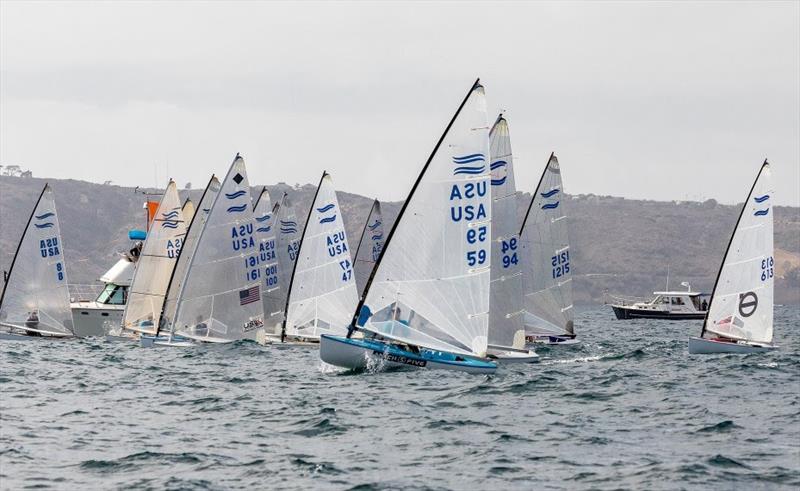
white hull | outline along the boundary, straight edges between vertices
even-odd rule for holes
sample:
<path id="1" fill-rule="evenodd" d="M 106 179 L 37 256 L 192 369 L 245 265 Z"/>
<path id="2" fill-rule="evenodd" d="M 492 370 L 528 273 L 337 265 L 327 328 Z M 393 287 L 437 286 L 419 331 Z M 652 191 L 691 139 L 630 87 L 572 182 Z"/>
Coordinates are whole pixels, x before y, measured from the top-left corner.
<path id="1" fill-rule="evenodd" d="M 113 327 L 121 325 L 124 311 L 124 305 L 106 305 L 95 302 L 79 302 L 71 304 L 74 334 L 78 337 L 100 337 L 106 335 Z"/>
<path id="2" fill-rule="evenodd" d="M 141 336 L 139 340 L 140 342 L 140 346 L 145 348 L 164 347 L 175 347 L 180 348 L 191 347 L 197 344 L 196 342 L 186 338 L 178 337 L 173 338 L 172 336 Z"/>
<path id="3" fill-rule="evenodd" d="M 488 354 L 488 358 L 500 364 L 517 364 L 538 363 L 540 360 L 540 356 L 531 350 L 526 351 L 508 350 L 490 348 Z"/>
<path id="4" fill-rule="evenodd" d="M 743 342 L 739 343 L 727 342 L 695 337 L 690 337 L 688 344 L 688 349 L 690 354 L 715 354 L 732 353 L 743 354 L 761 352 L 777 349 L 779 347 L 772 345 L 760 345 L 748 344 Z"/>
<path id="5" fill-rule="evenodd" d="M 494 373 L 496 369 L 496 364 L 475 360 L 451 361 L 438 361 L 425 356 L 409 352 L 380 343 L 355 339 L 345 340 L 340 337 L 331 337 L 323 334 L 320 344 L 320 359 L 329 364 L 352 370 L 363 370 L 373 367 L 400 368 L 406 368 L 410 367 L 459 371 L 470 373 Z M 382 344 L 386 350 L 380 351 Z"/>
<path id="6" fill-rule="evenodd" d="M 67 339 L 72 336 L 58 336 L 44 335 L 42 336 L 30 335 L 19 332 L 0 331 L 0 340 L 13 341 L 35 341 L 49 339 Z"/>
<path id="7" fill-rule="evenodd" d="M 563 346 L 573 347 L 581 344 L 581 340 L 576 338 L 568 338 L 556 336 L 549 336 L 545 335 L 543 336 L 527 336 L 526 339 L 527 343 L 531 345 Z"/>

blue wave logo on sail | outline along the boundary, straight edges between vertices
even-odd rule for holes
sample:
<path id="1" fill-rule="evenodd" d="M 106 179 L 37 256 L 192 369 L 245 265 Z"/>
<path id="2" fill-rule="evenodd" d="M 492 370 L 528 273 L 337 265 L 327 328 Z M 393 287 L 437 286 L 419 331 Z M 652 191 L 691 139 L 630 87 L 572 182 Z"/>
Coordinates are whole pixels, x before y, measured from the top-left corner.
<path id="1" fill-rule="evenodd" d="M 297 224 L 295 221 L 285 220 L 280 220 L 281 227 L 280 229 L 281 233 L 285 234 L 296 233 L 297 231 Z"/>
<path id="2" fill-rule="evenodd" d="M 761 203 L 769 199 L 770 197 L 768 194 L 763 196 L 753 198 L 756 203 Z"/>
<path id="3" fill-rule="evenodd" d="M 36 228 L 42 229 L 46 228 L 50 228 L 54 226 L 54 223 L 50 222 L 46 222 L 48 223 L 40 224 L 34 224 Z"/>
<path id="4" fill-rule="evenodd" d="M 225 194 L 226 198 L 231 199 L 235 199 L 242 196 L 246 194 L 246 190 L 241 190 L 233 193 L 227 193 Z"/>
<path id="5" fill-rule="evenodd" d="M 334 208 L 335 206 L 335 205 L 331 203 L 321 208 L 317 208 L 317 211 L 321 213 L 324 213 Z"/>
<path id="6" fill-rule="evenodd" d="M 281 227 L 280 231 L 282 232 L 280 233 L 287 234 L 296 233 L 297 231 L 297 229 L 292 227 Z"/>
<path id="7" fill-rule="evenodd" d="M 177 211 L 171 211 L 173 212 L 166 213 L 162 213 L 162 217 L 167 220 L 172 220 L 176 218 L 177 218 L 179 212 Z"/>
<path id="8" fill-rule="evenodd" d="M 296 227 L 298 222 L 286 220 L 280 220 L 281 225 L 286 226 L 292 226 Z"/>
<path id="9" fill-rule="evenodd" d="M 503 167 L 507 167 L 507 162 L 502 160 L 494 162 L 490 166 L 490 170 L 495 170 Z"/>
<path id="10" fill-rule="evenodd" d="M 377 221 L 373 224 L 368 226 L 368 228 L 372 231 L 374 231 L 377 227 L 381 225 L 383 223 L 379 220 L 375 220 Z"/>
<path id="11" fill-rule="evenodd" d="M 264 227 L 260 227 L 256 229 L 258 231 L 256 232 L 261 232 L 266 233 L 270 231 L 271 230 L 271 226 L 268 226 Z"/>
<path id="12" fill-rule="evenodd" d="M 35 216 L 36 219 L 41 220 L 51 217 L 55 216 L 56 215 L 52 212 L 48 212 L 44 214 L 39 216 Z"/>
<path id="13" fill-rule="evenodd" d="M 335 221 L 336 219 L 336 215 L 334 214 L 333 216 L 320 219 L 319 222 L 321 224 L 327 223 L 331 223 Z"/>
<path id="14" fill-rule="evenodd" d="M 560 202 L 556 201 L 558 202 L 553 203 L 549 203 L 542 205 L 541 209 L 546 210 L 555 209 L 559 206 Z"/>
<path id="15" fill-rule="evenodd" d="M 227 212 L 230 213 L 241 212 L 245 211 L 248 207 L 247 203 L 242 205 L 236 206 L 232 206 L 228 208 L 227 207 Z"/>
<path id="16" fill-rule="evenodd" d="M 505 173 L 500 177 L 492 178 L 490 182 L 492 186 L 498 186 L 502 185 L 506 182 L 507 178 L 507 171 L 508 173 L 507 165 L 508 165 L 506 161 L 501 160 L 495 162 L 490 165 L 490 171 L 496 171 L 496 174 Z"/>
<path id="17" fill-rule="evenodd" d="M 755 211 L 754 214 L 754 216 L 764 216 L 768 215 L 769 211 L 769 208 L 767 208 L 767 209 Z"/>
<path id="18" fill-rule="evenodd" d="M 266 215 L 259 217 L 257 217 L 255 218 L 257 222 L 264 222 L 270 219 L 271 215 L 270 214 L 266 214 Z"/>
<path id="19" fill-rule="evenodd" d="M 372 235 L 372 240 L 375 241 L 382 240 L 383 238 L 383 234 Z"/>
<path id="20" fill-rule="evenodd" d="M 471 175 L 478 175 L 484 173 L 486 169 L 485 164 L 471 166 L 466 164 L 477 162 L 485 162 L 485 156 L 479 153 L 477 154 L 473 154 L 462 156 L 456 156 L 452 157 L 452 161 L 457 165 L 454 170 L 453 175 L 458 175 L 462 174 Z"/>
<path id="21" fill-rule="evenodd" d="M 540 193 L 541 196 L 545 198 L 549 198 L 553 196 L 558 193 L 559 193 L 560 189 L 556 188 L 544 193 Z"/>
<path id="22" fill-rule="evenodd" d="M 162 228 L 176 229 L 178 226 L 179 221 L 166 221 L 162 222 Z"/>

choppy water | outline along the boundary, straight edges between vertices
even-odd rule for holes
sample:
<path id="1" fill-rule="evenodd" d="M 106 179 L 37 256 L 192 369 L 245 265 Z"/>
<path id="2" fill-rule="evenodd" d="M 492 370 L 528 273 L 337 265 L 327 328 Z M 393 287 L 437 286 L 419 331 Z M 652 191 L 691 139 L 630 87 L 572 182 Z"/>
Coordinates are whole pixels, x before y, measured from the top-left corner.
<path id="1" fill-rule="evenodd" d="M 497 489 L 654 488 L 768 488 L 800 487 L 800 308 L 776 308 L 776 340 L 783 349 L 769 354 L 688 357 L 686 336 L 698 334 L 700 322 L 613 321 L 610 310 L 594 309 L 581 312 L 576 323 L 584 342 L 579 348 L 540 349 L 542 364 L 503 369 L 491 377 L 436 371 L 412 371 L 346 374 L 321 367 L 316 350 L 270 348 L 248 343 L 192 349 L 143 349 L 134 345 L 92 340 L 61 342 L 1 342 L 0 347 L 0 480 L 1 488 L 118 489 L 398 488 L 433 489 L 491 487 Z"/>

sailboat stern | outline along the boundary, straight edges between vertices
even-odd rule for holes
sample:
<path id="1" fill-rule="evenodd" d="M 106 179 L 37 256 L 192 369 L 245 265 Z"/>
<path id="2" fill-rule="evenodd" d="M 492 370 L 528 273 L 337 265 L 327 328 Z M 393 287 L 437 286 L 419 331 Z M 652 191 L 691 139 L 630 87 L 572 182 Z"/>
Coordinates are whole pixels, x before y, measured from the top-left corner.
<path id="1" fill-rule="evenodd" d="M 738 342 L 694 337 L 690 337 L 688 344 L 689 354 L 723 354 L 728 353 L 743 354 L 770 351 L 778 348 L 777 346 L 765 344 L 755 344 L 744 342 Z"/>

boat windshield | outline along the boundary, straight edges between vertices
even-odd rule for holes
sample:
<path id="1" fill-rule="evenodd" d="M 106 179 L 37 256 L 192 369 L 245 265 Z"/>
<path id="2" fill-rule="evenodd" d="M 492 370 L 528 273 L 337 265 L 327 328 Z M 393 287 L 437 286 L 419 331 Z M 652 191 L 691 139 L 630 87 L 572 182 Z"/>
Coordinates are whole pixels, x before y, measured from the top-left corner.
<path id="1" fill-rule="evenodd" d="M 127 287 L 113 284 L 114 283 L 108 283 L 104 289 L 97 298 L 97 302 L 102 304 L 117 305 L 123 305 L 126 303 L 127 295 Z"/>
<path id="2" fill-rule="evenodd" d="M 659 295 L 652 302 L 652 304 L 656 305 L 663 304 L 669 305 L 670 302 L 669 297 L 667 297 Z"/>

